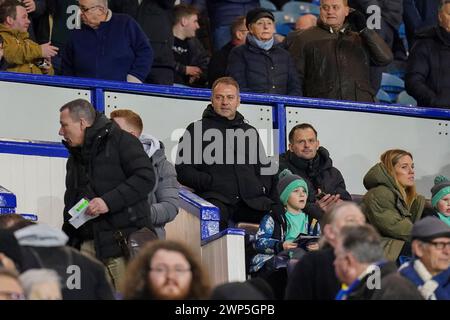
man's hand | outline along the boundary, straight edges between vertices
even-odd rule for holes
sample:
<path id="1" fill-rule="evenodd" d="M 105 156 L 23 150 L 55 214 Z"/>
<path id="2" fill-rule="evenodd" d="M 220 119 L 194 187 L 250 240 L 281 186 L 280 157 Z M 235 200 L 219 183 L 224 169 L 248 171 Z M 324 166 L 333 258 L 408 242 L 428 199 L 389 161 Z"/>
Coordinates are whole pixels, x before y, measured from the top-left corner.
<path id="1" fill-rule="evenodd" d="M 59 49 L 56 47 L 51 45 L 49 41 L 48 43 L 47 43 L 40 45 L 42 52 L 42 57 L 46 59 L 49 59 L 57 55 Z"/>
<path id="2" fill-rule="evenodd" d="M 285 250 L 297 248 L 297 244 L 292 242 L 286 241 L 284 242 L 283 243 L 283 249 Z"/>
<path id="3" fill-rule="evenodd" d="M 202 71 L 199 67 L 193 66 L 186 66 L 186 75 L 196 77 L 200 77 L 202 73 Z"/>
<path id="4" fill-rule="evenodd" d="M 17 270 L 15 264 L 12 259 L 11 259 L 4 254 L 0 252 L 0 266 L 1 264 L 4 268 L 13 272 L 17 272 Z"/>
<path id="5" fill-rule="evenodd" d="M 22 2 L 24 5 L 26 9 L 27 13 L 30 13 L 35 11 L 36 9 L 36 5 L 34 0 L 22 0 Z"/>
<path id="6" fill-rule="evenodd" d="M 89 203 L 88 207 L 86 211 L 86 214 L 93 216 L 94 216 L 107 213 L 109 210 L 108 206 L 106 204 L 103 199 L 102 199 L 98 197 L 93 199 L 89 202 Z"/>
<path id="7" fill-rule="evenodd" d="M 314 242 L 309 244 L 306 246 L 307 251 L 315 251 L 319 250 L 319 244 L 318 242 Z"/>
<path id="8" fill-rule="evenodd" d="M 334 195 L 328 194 L 327 193 L 324 197 L 319 200 L 316 200 L 316 205 L 317 205 L 326 213 L 330 212 L 334 206 L 336 204 L 342 201 L 339 194 Z M 320 194 L 320 190 L 319 188 L 319 192 Z"/>

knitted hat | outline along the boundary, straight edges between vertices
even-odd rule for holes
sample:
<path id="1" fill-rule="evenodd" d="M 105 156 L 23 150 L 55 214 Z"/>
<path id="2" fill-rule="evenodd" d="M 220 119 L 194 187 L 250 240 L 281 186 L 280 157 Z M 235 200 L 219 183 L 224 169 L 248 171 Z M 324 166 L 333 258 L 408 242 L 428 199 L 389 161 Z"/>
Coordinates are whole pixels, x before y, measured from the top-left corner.
<path id="1" fill-rule="evenodd" d="M 283 205 L 286 205 L 291 192 L 299 187 L 303 187 L 303 188 L 308 195 L 308 187 L 306 181 L 298 175 L 294 175 L 289 169 L 285 169 L 279 174 L 278 191 L 280 194 L 280 199 Z"/>
<path id="2" fill-rule="evenodd" d="M 432 201 L 431 199 L 432 207 L 436 208 L 439 201 L 440 200 L 448 194 L 450 194 L 450 181 L 447 177 L 440 175 L 441 176 L 437 176 L 434 180 L 434 185 L 431 190 L 432 196 Z"/>
<path id="3" fill-rule="evenodd" d="M 254 23 L 261 18 L 265 17 L 271 19 L 272 21 L 276 21 L 272 12 L 264 8 L 258 7 L 260 8 L 256 8 L 249 11 L 248 12 L 246 16 L 246 24 L 247 28 L 248 28 L 250 24 Z"/>
<path id="4" fill-rule="evenodd" d="M 414 224 L 411 234 L 412 239 L 418 239 L 426 241 L 430 241 L 436 238 L 443 237 L 450 237 L 450 227 L 446 223 L 435 217 L 428 216 L 420 220 Z"/>

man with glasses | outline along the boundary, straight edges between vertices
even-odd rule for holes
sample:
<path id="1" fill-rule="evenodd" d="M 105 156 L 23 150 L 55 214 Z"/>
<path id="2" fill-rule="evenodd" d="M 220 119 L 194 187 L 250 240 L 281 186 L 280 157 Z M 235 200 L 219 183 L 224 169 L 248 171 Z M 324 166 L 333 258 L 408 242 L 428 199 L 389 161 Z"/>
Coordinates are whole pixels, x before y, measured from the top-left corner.
<path id="1" fill-rule="evenodd" d="M 412 231 L 412 250 L 414 257 L 413 261 L 408 262 L 400 268 L 400 273 L 415 284 L 424 298 L 428 300 L 450 300 L 450 227 L 436 217 L 427 217 L 414 224 Z"/>
<path id="2" fill-rule="evenodd" d="M 152 50 L 147 37 L 134 19 L 127 15 L 113 13 L 108 8 L 107 0 L 79 0 L 79 7 L 83 24 L 80 30 L 73 30 L 72 34 L 66 45 L 62 63 L 62 71 L 64 75 L 72 76 L 141 83 L 145 80 L 152 66 L 153 56 Z"/>
<path id="3" fill-rule="evenodd" d="M 0 300 L 24 300 L 25 298 L 23 289 L 18 277 L 17 273 L 0 267 Z"/>

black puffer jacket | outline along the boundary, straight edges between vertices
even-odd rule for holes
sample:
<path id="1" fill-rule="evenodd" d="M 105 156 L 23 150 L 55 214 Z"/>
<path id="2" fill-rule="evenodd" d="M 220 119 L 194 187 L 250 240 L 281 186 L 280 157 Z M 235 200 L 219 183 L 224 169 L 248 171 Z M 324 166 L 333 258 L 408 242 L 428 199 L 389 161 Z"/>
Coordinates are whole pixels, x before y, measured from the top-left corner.
<path id="1" fill-rule="evenodd" d="M 339 194 L 342 200 L 351 200 L 351 196 L 347 191 L 343 177 L 339 170 L 334 167 L 328 151 L 324 147 L 320 147 L 315 158 L 311 160 L 306 160 L 298 157 L 290 151 L 280 155 L 280 159 L 279 168 L 280 172 L 285 169 L 289 169 L 293 173 L 298 175 L 305 179 L 308 185 L 308 202 L 304 210 L 310 216 L 320 221 L 323 211 L 315 203 L 315 198 L 319 187 L 323 192 L 331 194 Z"/>
<path id="2" fill-rule="evenodd" d="M 303 86 L 303 96 L 311 97 L 368 102 L 374 102 L 375 92 L 370 84 L 370 63 L 381 66 L 389 64 L 393 58 L 392 52 L 386 44 L 373 30 L 365 29 L 359 34 L 351 31 L 346 25 L 337 33 L 319 21 L 318 26 L 306 30 L 298 35 L 288 50 L 294 58 Z"/>
<path id="3" fill-rule="evenodd" d="M 223 160 L 222 164 L 217 163 L 207 164 L 203 158 L 203 153 L 210 154 L 214 143 L 220 143 L 221 138 L 225 142 L 226 130 L 231 130 L 227 133 L 233 133 L 237 130 L 241 130 L 259 139 L 256 129 L 244 121 L 244 118 L 238 111 L 234 120 L 230 120 L 217 114 L 210 104 L 204 112 L 201 120 L 189 125 L 184 135 L 180 140 L 176 168 L 179 183 L 194 189 L 200 196 L 206 199 L 216 199 L 226 204 L 234 204 L 242 200 L 251 208 L 256 210 L 269 211 L 275 204 L 279 204 L 276 188 L 276 182 L 273 176 L 261 175 L 261 168 L 265 160 L 261 161 L 261 157 L 252 162 L 248 160 L 256 156 L 254 152 L 263 147 L 261 141 L 251 141 L 245 144 L 245 154 L 238 153 L 239 149 L 235 147 L 232 161 L 227 161 L 218 155 L 220 151 L 224 156 L 228 153 L 224 142 L 223 149 L 217 148 L 215 153 L 219 161 Z M 206 141 L 200 142 L 199 134 L 203 135 L 209 129 L 217 129 L 221 136 L 220 138 L 214 138 L 214 142 Z M 201 144 L 201 148 L 194 148 L 194 141 Z M 238 159 L 244 156 L 246 161 Z M 265 155 L 263 148 L 260 152 Z M 253 148 L 256 144 L 258 148 Z"/>
<path id="4" fill-rule="evenodd" d="M 227 73 L 239 83 L 241 91 L 247 91 L 259 93 L 265 93 L 289 95 L 302 96 L 302 87 L 295 69 L 294 63 L 289 53 L 279 45 L 275 44 L 267 51 L 257 47 L 247 39 L 245 44 L 232 49 L 229 56 L 228 61 Z"/>
<path id="5" fill-rule="evenodd" d="M 425 106 L 433 107 L 450 108 L 450 33 L 439 27 L 433 27 L 418 34 L 414 45 L 409 56 L 407 70 L 405 78 L 405 84 L 407 92 L 417 100 L 419 106 Z"/>
<path id="6" fill-rule="evenodd" d="M 93 239 L 98 259 L 122 256 L 123 253 L 114 237 L 115 230 L 120 230 L 126 236 L 144 226 L 153 228 L 150 221 L 150 209 L 147 198 L 155 183 L 155 174 L 150 160 L 138 139 L 121 129 L 102 114 L 97 113 L 96 119 L 92 126 L 86 129 L 83 147 L 70 147 L 64 142 L 70 154 L 66 167 L 66 190 L 64 199 L 65 203 L 63 229 L 69 237 L 69 244 L 77 247 L 84 241 Z M 68 221 L 70 217 L 68 210 L 72 207 L 83 197 L 90 199 L 100 196 L 109 207 L 109 212 L 91 220 L 78 229 L 74 228 Z"/>

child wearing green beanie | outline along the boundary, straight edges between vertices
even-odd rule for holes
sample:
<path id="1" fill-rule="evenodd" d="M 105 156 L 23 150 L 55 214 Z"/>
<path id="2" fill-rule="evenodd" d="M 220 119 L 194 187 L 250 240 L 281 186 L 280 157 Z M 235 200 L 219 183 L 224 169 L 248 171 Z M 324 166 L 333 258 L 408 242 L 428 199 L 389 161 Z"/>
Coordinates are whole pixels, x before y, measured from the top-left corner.
<path id="1" fill-rule="evenodd" d="M 291 251 L 296 255 L 296 249 L 303 251 L 317 250 L 318 246 L 317 242 L 310 242 L 300 249 L 295 241 L 300 234 L 314 236 L 319 236 L 320 229 L 316 219 L 311 219 L 303 210 L 307 202 L 308 192 L 307 182 L 298 175 L 293 175 L 287 168 L 279 174 L 278 190 L 280 195 L 279 198 L 287 211 L 282 215 L 272 212 L 262 218 L 256 237 L 256 241 L 255 248 L 258 253 L 252 260 L 250 268 L 251 273 L 269 273 L 274 270 L 273 261 L 275 256 L 286 251 Z"/>
<path id="2" fill-rule="evenodd" d="M 436 210 L 435 215 L 441 220 L 450 226 L 450 181 L 447 177 L 440 175 L 435 178 L 433 188 L 431 189 L 432 197 L 431 201 L 432 207 Z"/>

